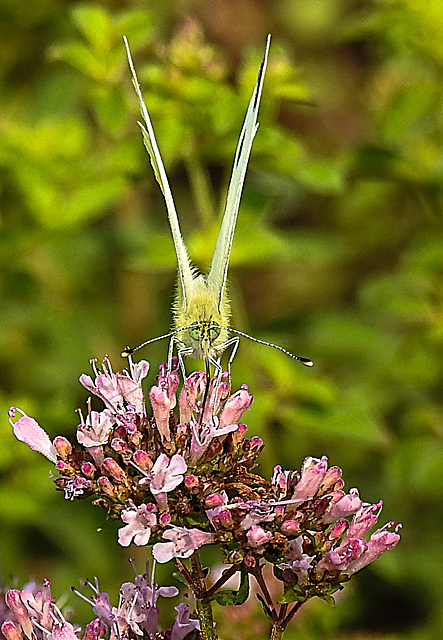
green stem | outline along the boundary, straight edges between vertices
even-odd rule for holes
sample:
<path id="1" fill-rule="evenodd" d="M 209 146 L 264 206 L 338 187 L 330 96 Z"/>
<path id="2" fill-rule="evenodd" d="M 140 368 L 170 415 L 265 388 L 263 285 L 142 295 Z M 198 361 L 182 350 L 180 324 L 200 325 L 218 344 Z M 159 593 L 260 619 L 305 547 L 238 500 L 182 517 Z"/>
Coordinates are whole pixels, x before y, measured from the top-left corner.
<path id="1" fill-rule="evenodd" d="M 194 595 L 196 599 L 197 612 L 200 624 L 200 629 L 202 640 L 218 640 L 214 628 L 213 616 L 211 603 L 207 599 L 207 593 L 203 571 L 198 551 L 195 551 L 191 557 L 192 575 L 192 586 Z"/>

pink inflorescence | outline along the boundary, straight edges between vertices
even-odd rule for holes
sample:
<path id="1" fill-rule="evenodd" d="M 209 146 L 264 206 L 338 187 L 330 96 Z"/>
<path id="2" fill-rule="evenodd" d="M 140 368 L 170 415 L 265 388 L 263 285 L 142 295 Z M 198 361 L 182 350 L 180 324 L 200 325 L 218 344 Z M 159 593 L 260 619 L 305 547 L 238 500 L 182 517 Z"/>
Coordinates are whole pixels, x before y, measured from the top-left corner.
<path id="1" fill-rule="evenodd" d="M 175 586 L 161 587 L 154 581 L 154 566 L 150 575 L 147 561 L 145 574 L 136 574 L 133 582 L 124 582 L 120 588 L 117 606 L 111 604 L 109 594 L 100 590 L 97 579 L 94 584 L 86 580 L 85 584 L 93 593 L 88 597 L 74 590 L 79 596 L 90 604 L 94 619 L 83 628 L 66 620 L 51 594 L 50 585 L 47 581 L 42 585 L 31 583 L 21 590 L 17 589 L 8 590 L 5 595 L 6 608 L 0 609 L 0 636 L 8 640 L 105 640 L 129 640 L 138 637 L 159 640 L 183 640 L 191 631 L 200 629 L 198 620 L 190 616 L 190 605 L 184 600 L 175 607 L 177 614 L 171 629 L 162 630 L 158 620 L 160 611 L 157 604 L 159 597 L 168 598 L 177 596 L 179 592 Z"/>
<path id="2" fill-rule="evenodd" d="M 262 558 L 273 564 L 275 573 L 283 584 L 286 601 L 303 601 L 315 595 L 327 597 L 354 573 L 397 544 L 400 534 L 389 524 L 369 535 L 379 516 L 382 504 L 363 504 L 356 488 L 345 492 L 341 469 L 329 466 L 327 458 L 306 458 L 299 471 L 287 471 L 277 466 L 270 481 L 252 472 L 263 446 L 261 439 L 255 436 L 246 438 L 247 426 L 240 421 L 253 399 L 246 386 L 231 394 L 227 375 L 208 379 L 204 372 L 198 371 L 188 376 L 179 392 L 179 374 L 175 362 L 172 371 L 162 364 L 156 383 L 149 392 L 151 411 L 146 407 L 142 385 L 149 369 L 148 362 L 131 363 L 124 373 L 115 373 L 106 358 L 100 370 L 93 361 L 94 379 L 82 374 L 80 382 L 103 401 L 105 408 L 100 412 L 92 411 L 90 401 L 77 429 L 78 446 L 71 445 L 66 438 L 58 437 L 52 442 L 37 422 L 13 407 L 9 412 L 15 436 L 55 463 L 54 483 L 71 500 L 94 496 L 94 503 L 107 509 L 109 515 L 121 521 L 118 538 L 122 546 L 154 544 L 153 555 L 158 562 L 190 557 L 203 544 L 215 544 L 224 551 L 226 561 L 252 573 L 257 572 Z"/>

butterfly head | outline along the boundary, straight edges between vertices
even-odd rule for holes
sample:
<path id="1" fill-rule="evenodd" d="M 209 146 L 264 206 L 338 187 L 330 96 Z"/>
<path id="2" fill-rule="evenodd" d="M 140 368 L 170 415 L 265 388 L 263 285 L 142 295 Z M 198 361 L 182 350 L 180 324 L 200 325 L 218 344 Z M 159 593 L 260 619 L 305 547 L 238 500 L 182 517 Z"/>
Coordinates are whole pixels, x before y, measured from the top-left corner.
<path id="1" fill-rule="evenodd" d="M 207 360 L 208 356 L 213 356 L 217 351 L 217 346 L 224 341 L 223 339 L 226 332 L 218 323 L 211 321 L 200 320 L 193 323 L 189 326 L 178 332 L 178 338 L 185 344 L 189 351 L 189 355 L 193 358 Z"/>

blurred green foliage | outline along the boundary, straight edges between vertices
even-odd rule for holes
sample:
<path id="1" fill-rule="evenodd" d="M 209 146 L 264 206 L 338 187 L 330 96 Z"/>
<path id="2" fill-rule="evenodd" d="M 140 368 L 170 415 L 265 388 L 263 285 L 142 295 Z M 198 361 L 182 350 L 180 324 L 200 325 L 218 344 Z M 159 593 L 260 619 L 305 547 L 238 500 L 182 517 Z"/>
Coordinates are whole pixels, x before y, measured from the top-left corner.
<path id="1" fill-rule="evenodd" d="M 89 368 L 88 359 L 109 354 L 116 368 L 122 367 L 121 349 L 168 331 L 176 264 L 163 203 L 136 125 L 138 113 L 121 37 L 128 37 L 176 201 L 191 256 L 200 267 L 209 265 L 237 139 L 268 31 L 274 33 L 260 116 L 231 258 L 230 287 L 234 311 L 233 326 L 315 360 L 315 369 L 306 370 L 276 351 L 243 340 L 233 367 L 234 386 L 247 381 L 256 399 L 246 418 L 250 432 L 266 438 L 262 472 L 269 474 L 274 464 L 297 469 L 305 455 L 328 455 L 331 463 L 342 467 L 349 486 L 359 486 L 363 500 L 385 500 L 384 518 L 404 522 L 402 544 L 358 577 L 333 612 L 322 602 L 309 607 L 302 618 L 303 638 L 441 638 L 442 549 L 443 313 L 442 157 L 443 9 L 442 1 L 384 0 L 318 0 L 233 3 L 184 0 L 180 3 L 89 3 L 37 0 L 30 5 L 10 0 L 0 7 L 0 265 L 1 316 L 0 337 L 2 436 L 5 446 L 0 451 L 0 552 L 5 580 L 50 577 L 57 594 L 86 576 L 99 575 L 104 588 L 113 590 L 130 574 L 113 525 L 105 526 L 104 514 L 82 503 L 67 504 L 45 478 L 50 465 L 13 439 L 5 414 L 9 404 L 18 405 L 50 432 L 74 438 L 76 406 L 84 406 L 86 393 L 75 380 Z M 166 358 L 167 344 L 157 343 L 142 353 L 155 367 Z M 240 632 L 252 640 L 263 636 L 249 626 Z M 287 632 L 288 640 L 300 636 L 296 626 Z"/>

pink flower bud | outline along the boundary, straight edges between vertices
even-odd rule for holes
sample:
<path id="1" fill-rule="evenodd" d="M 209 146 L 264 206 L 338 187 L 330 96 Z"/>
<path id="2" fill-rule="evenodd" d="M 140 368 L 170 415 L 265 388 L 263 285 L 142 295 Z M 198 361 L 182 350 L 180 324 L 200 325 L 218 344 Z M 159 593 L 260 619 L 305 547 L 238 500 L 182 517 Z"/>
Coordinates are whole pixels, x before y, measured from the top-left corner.
<path id="1" fill-rule="evenodd" d="M 100 640 L 100 638 L 104 638 L 106 634 L 107 630 L 107 626 L 101 619 L 96 619 L 91 622 L 87 624 L 85 629 L 85 633 L 82 640 Z"/>
<path id="2" fill-rule="evenodd" d="M 126 474 L 123 470 L 113 458 L 109 457 L 102 462 L 101 469 L 102 473 L 107 473 L 114 479 L 119 482 L 124 482 L 126 478 Z"/>
<path id="3" fill-rule="evenodd" d="M 74 472 L 73 468 L 72 467 L 69 463 L 67 463 L 62 460 L 58 460 L 55 465 L 55 467 L 60 473 L 65 474 L 70 474 Z"/>
<path id="4" fill-rule="evenodd" d="M 167 443 L 171 441 L 169 426 L 169 418 L 172 405 L 171 401 L 168 395 L 168 391 L 158 386 L 152 387 L 149 395 L 157 428 L 163 441 Z"/>
<path id="5" fill-rule="evenodd" d="M 244 439 L 247 432 L 247 428 L 246 424 L 242 423 L 239 423 L 236 430 L 232 433 L 233 444 L 234 443 L 236 445 L 242 442 Z"/>
<path id="6" fill-rule="evenodd" d="M 230 510 L 224 509 L 219 513 L 218 517 L 219 521 L 222 526 L 226 528 L 230 528 L 234 523 Z"/>
<path id="7" fill-rule="evenodd" d="M 66 438 L 62 436 L 57 436 L 53 443 L 59 455 L 63 458 L 67 458 L 72 452 L 72 446 L 70 442 Z"/>
<path id="8" fill-rule="evenodd" d="M 132 454 L 132 450 L 130 446 L 123 440 L 119 438 L 114 438 L 111 442 L 111 447 L 115 452 L 120 453 L 125 453 Z"/>
<path id="9" fill-rule="evenodd" d="M 323 456 L 320 460 L 315 458 L 309 457 L 305 459 L 302 467 L 300 480 L 294 488 L 292 498 L 301 498 L 308 499 L 314 497 L 321 485 L 325 476 L 327 469 L 327 457 Z"/>
<path id="10" fill-rule="evenodd" d="M 251 569 L 256 567 L 258 563 L 256 558 L 252 555 L 248 554 L 244 557 L 243 563 L 247 568 Z"/>
<path id="11" fill-rule="evenodd" d="M 102 491 L 107 497 L 114 498 L 115 496 L 115 491 L 113 486 L 107 477 L 103 476 L 102 476 L 98 478 L 97 483 L 99 487 L 100 487 Z"/>
<path id="12" fill-rule="evenodd" d="M 184 479 L 184 483 L 186 488 L 189 490 L 194 490 L 199 488 L 199 479 L 194 475 L 187 475 Z"/>
<path id="13" fill-rule="evenodd" d="M 328 539 L 332 541 L 340 539 L 341 537 L 349 527 L 349 522 L 345 519 L 337 520 L 330 530 L 328 535 Z"/>
<path id="14" fill-rule="evenodd" d="M 160 525 L 162 526 L 166 526 L 170 524 L 171 520 L 171 515 L 168 513 L 165 512 L 161 513 L 158 519 Z"/>
<path id="15" fill-rule="evenodd" d="M 208 495 L 205 499 L 205 508 L 210 509 L 214 508 L 224 503 L 224 497 L 219 493 L 215 493 Z"/>
<path id="16" fill-rule="evenodd" d="M 1 631 L 6 640 L 23 640 L 23 636 L 20 628 L 16 624 L 13 620 L 7 620 L 3 622 L 1 627 Z"/>
<path id="17" fill-rule="evenodd" d="M 137 465 L 142 471 L 147 472 L 152 468 L 153 464 L 151 459 L 147 453 L 141 450 L 139 450 L 134 453 L 133 458 L 134 461 Z"/>
<path id="18" fill-rule="evenodd" d="M 94 476 L 96 471 L 96 468 L 92 463 L 88 462 L 83 462 L 81 466 L 81 470 L 82 472 L 86 477 L 90 478 Z"/>
<path id="19" fill-rule="evenodd" d="M 21 599 L 21 592 L 18 590 L 9 590 L 5 596 L 5 600 L 8 607 L 13 614 L 20 625 L 23 632 L 29 639 L 32 636 L 33 632 L 33 627 L 26 608 Z"/>
<path id="20" fill-rule="evenodd" d="M 334 489 L 339 489 L 343 486 L 342 475 L 342 471 L 338 466 L 333 466 L 328 469 L 323 479 L 322 486 L 321 485 L 322 492 L 327 493 Z M 335 487 L 336 483 L 340 483 L 340 487 Z"/>
<path id="21" fill-rule="evenodd" d="M 179 400 L 180 418 L 180 423 L 185 424 L 191 421 L 196 402 L 199 396 L 201 396 L 204 392 L 206 384 L 206 374 L 202 371 L 196 371 L 189 376 L 186 380 L 181 391 Z"/>
<path id="22" fill-rule="evenodd" d="M 250 444 L 250 450 L 260 450 L 262 449 L 264 445 L 263 441 L 260 437 L 256 436 L 254 436 L 249 439 Z"/>
<path id="23" fill-rule="evenodd" d="M 358 491 L 356 488 L 350 490 L 349 494 L 344 495 L 342 491 L 336 492 L 338 500 L 333 503 L 324 517 L 322 521 L 329 523 L 334 521 L 340 518 L 344 518 L 359 512 L 363 504 L 359 496 Z"/>
<path id="24" fill-rule="evenodd" d="M 247 533 L 248 543 L 252 548 L 256 548 L 262 545 L 267 543 L 272 537 L 272 533 L 263 529 L 263 528 L 258 525 L 253 525 Z"/>
<path id="25" fill-rule="evenodd" d="M 289 520 L 284 521 L 281 526 L 280 529 L 281 533 L 288 536 L 292 536 L 297 535 L 300 529 L 300 523 L 295 520 L 291 520 L 287 519 Z"/>
<path id="26" fill-rule="evenodd" d="M 243 414 L 250 406 L 253 400 L 253 396 L 248 392 L 246 388 L 242 388 L 233 394 L 226 402 L 220 416 L 220 425 L 221 427 L 237 423 Z"/>

